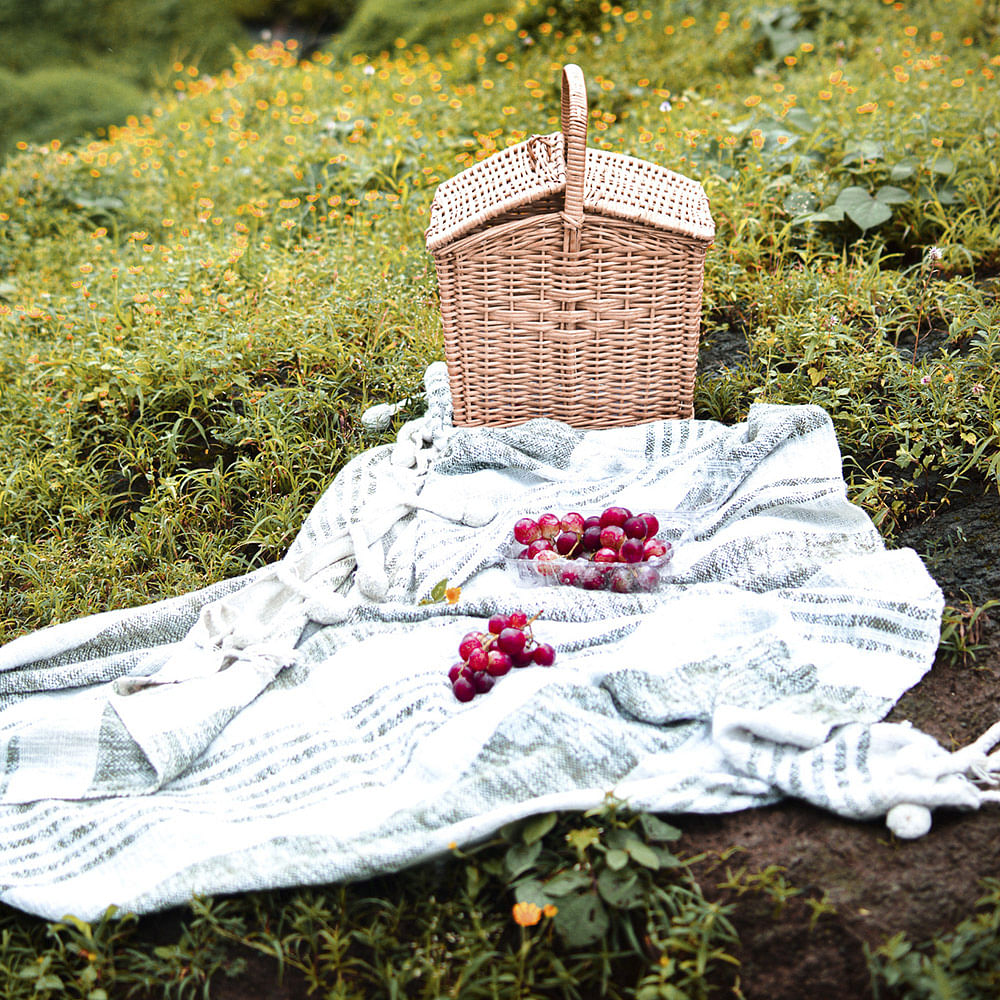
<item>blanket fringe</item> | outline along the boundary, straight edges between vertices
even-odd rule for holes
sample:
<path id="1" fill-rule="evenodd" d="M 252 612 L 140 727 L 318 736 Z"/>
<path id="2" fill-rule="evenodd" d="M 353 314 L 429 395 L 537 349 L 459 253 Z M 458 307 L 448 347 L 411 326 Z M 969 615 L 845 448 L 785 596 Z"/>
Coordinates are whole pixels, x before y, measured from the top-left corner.
<path id="1" fill-rule="evenodd" d="M 975 786 L 979 805 L 990 803 L 1000 803 L 1000 790 L 992 790 L 1000 784 L 1000 750 L 993 750 L 1000 742 L 1000 722 L 996 722 L 971 744 L 942 758 L 933 769 L 932 779 L 941 779 L 952 776 L 964 777 Z M 912 803 L 901 803 L 890 809 L 886 816 L 887 827 L 897 836 L 903 839 L 914 839 L 927 833 L 931 826 L 931 809 L 923 805 Z"/>

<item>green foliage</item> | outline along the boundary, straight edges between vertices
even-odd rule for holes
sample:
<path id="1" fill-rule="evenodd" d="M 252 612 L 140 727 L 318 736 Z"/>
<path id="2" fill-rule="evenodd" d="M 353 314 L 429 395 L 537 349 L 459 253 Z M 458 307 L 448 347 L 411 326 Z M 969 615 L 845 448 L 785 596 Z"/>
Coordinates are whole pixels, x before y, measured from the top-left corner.
<path id="1" fill-rule="evenodd" d="M 653 998 L 707 997 L 707 976 L 736 963 L 727 950 L 737 941 L 728 917 L 729 907 L 706 900 L 687 862 L 669 848 L 681 833 L 652 814 L 630 812 L 610 795 L 603 806 L 582 815 L 543 814 L 501 829 L 497 837 L 468 852 L 456 852 L 465 863 L 466 888 L 473 900 L 496 898 L 499 889 L 510 891 L 515 921 L 523 925 L 516 976 L 507 981 L 516 996 L 525 991 L 557 991 L 557 995 Z"/>
<path id="2" fill-rule="evenodd" d="M 20 76 L 7 73 L 0 74 L 0 156 L 9 151 L 17 140 L 42 143 L 52 140 L 68 141 L 90 134 L 106 135 L 110 125 L 123 124 L 128 117 L 143 112 L 149 103 L 149 96 L 135 86 L 108 73 L 89 69 L 61 67 L 37 70 Z"/>
<path id="3" fill-rule="evenodd" d="M 340 29 L 347 24 L 357 9 L 359 0 L 229 0 L 229 6 L 233 14 L 245 22 L 254 22 L 279 26 L 290 22 L 330 30 Z"/>
<path id="4" fill-rule="evenodd" d="M 143 18 L 108 30 L 115 4 L 0 3 L 7 55 L 25 53 L 24 73 L 0 73 L 0 131 L 40 142 L 52 137 L 27 85 L 48 57 L 91 61 L 94 37 L 122 39 L 122 79 L 160 78 L 161 94 L 72 129 L 114 126 L 100 140 L 12 151 L 0 176 L 0 636 L 7 640 L 41 625 L 178 594 L 279 558 L 328 481 L 353 454 L 384 441 L 419 410 L 423 368 L 442 354 L 434 275 L 423 241 L 431 196 L 442 179 L 509 144 L 558 126 L 558 66 L 570 58 L 584 66 L 591 89 L 590 144 L 660 162 L 704 182 L 719 232 L 706 266 L 703 342 L 733 345 L 696 380 L 696 416 L 737 422 L 755 401 L 823 406 L 837 429 L 849 491 L 890 541 L 905 527 L 935 516 L 960 492 L 1000 489 L 1000 133 L 994 5 L 955 0 L 944 17 L 934 4 L 750 3 L 728 15 L 702 0 L 657 5 L 531 0 L 448 8 L 367 3 L 336 50 L 303 61 L 290 45 L 259 45 L 213 76 L 209 42 L 227 7 L 183 1 L 128 5 Z M 9 996 L 208 996 L 209 984 L 251 968 L 299 976 L 323 996 L 511 996 L 517 983 L 548 996 L 698 996 L 732 964 L 728 909 L 708 905 L 664 824 L 614 808 L 597 816 L 551 815 L 516 826 L 467 855 L 362 885 L 198 901 L 171 931 L 121 916 L 87 927 L 69 919 L 50 926 L 4 910 L 0 960 Z M 988 982 L 982 913 L 933 950 L 910 947 L 884 964 L 899 989 L 962 981 L 961 948 L 971 957 L 968 983 Z M 941 651 L 960 662 L 974 660 L 991 606 L 979 597 L 945 610 Z M 775 866 L 728 874 L 734 907 L 753 889 L 781 908 L 796 891 Z M 241 16 L 318 18 L 328 5 L 238 3 Z M 367 433 L 359 418 L 367 404 L 413 398 L 384 433 Z M 519 900 L 556 908 L 530 927 L 513 924 L 510 907 Z M 70 89 L 106 100 L 114 92 L 105 77 Z M 831 908 L 819 889 L 807 902 L 816 919 Z"/>
<path id="5" fill-rule="evenodd" d="M 200 63 L 207 69 L 221 69 L 231 58 L 231 46 L 242 41 L 240 24 L 226 4 L 205 3 L 200 0 L 1 0 L 0 5 L 0 34 L 4 39 L 0 64 L 17 73 L 28 73 L 40 67 L 56 64 L 102 66 L 110 73 L 115 71 L 140 85 L 152 84 L 174 58 Z"/>
<path id="6" fill-rule="evenodd" d="M 982 643 L 984 622 L 989 620 L 988 611 L 1000 605 L 1000 600 L 992 599 L 977 606 L 967 596 L 963 605 L 946 607 L 942 617 L 940 652 L 951 662 L 965 665 L 976 660 L 976 655 L 987 647 Z"/>
<path id="7" fill-rule="evenodd" d="M 1000 950 L 1000 880 L 988 878 L 981 883 L 985 893 L 977 902 L 977 912 L 960 923 L 954 930 L 918 947 L 913 945 L 904 934 L 896 934 L 881 946 L 866 951 L 876 997 L 880 995 L 882 987 L 886 987 L 901 1000 L 992 1000 L 1000 991 L 1000 963 L 996 960 Z"/>
<path id="8" fill-rule="evenodd" d="M 497 0 L 463 0 L 459 3 L 443 5 L 437 0 L 360 0 L 354 15 L 341 35 L 335 41 L 335 51 L 347 54 L 358 52 L 374 55 L 395 50 L 397 40 L 404 40 L 411 45 L 422 45 L 433 51 L 445 51 L 453 40 L 457 40 L 481 27 L 484 15 L 493 14 L 498 8 Z"/>

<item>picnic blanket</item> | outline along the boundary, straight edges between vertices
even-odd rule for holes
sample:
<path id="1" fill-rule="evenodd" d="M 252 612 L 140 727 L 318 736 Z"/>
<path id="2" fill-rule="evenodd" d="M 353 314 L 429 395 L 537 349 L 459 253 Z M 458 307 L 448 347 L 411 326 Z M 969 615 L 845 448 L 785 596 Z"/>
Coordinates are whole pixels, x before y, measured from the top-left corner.
<path id="1" fill-rule="evenodd" d="M 591 432 L 543 419 L 508 428 L 454 428 L 444 365 L 426 371 L 427 413 L 402 428 L 395 443 L 364 451 L 338 473 L 281 561 L 245 576 L 143 607 L 107 612 L 37 631 L 0 648 L 0 899 L 41 916 L 93 919 L 110 906 L 152 912 L 206 894 L 356 879 L 409 866 L 485 836 L 512 820 L 543 811 L 593 808 L 611 792 L 637 809 L 671 813 L 733 811 L 796 796 L 850 818 L 888 817 L 903 836 L 923 833 L 935 806 L 977 807 L 993 796 L 992 734 L 953 755 L 912 727 L 878 722 L 931 665 L 938 640 L 943 596 L 913 551 L 886 549 L 866 514 L 846 499 L 838 444 L 828 416 L 818 407 L 756 405 L 738 426 L 685 419 Z M 668 581 L 653 593 L 588 592 L 572 587 L 524 588 L 502 558 L 515 519 L 527 513 L 597 512 L 614 503 L 657 513 L 675 552 Z M 558 650 L 555 666 L 513 670 L 486 695 L 460 704 L 446 679 L 461 637 L 493 612 L 544 610 L 535 633 Z M 424 603 L 443 579 L 462 590 L 458 603 Z"/>

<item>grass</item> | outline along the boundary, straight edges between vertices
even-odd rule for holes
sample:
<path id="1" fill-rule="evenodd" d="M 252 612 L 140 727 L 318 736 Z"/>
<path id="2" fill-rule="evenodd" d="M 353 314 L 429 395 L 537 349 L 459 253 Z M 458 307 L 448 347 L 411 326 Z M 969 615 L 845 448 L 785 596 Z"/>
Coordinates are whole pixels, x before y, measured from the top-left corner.
<path id="1" fill-rule="evenodd" d="M 424 365 L 442 355 L 434 276 L 422 239 L 438 182 L 505 145 L 557 127 L 557 68 L 570 59 L 583 65 L 590 85 L 590 143 L 663 163 L 704 182 L 719 232 L 707 266 L 703 338 L 740 346 L 697 380 L 697 416 L 736 422 L 754 402 L 819 403 L 835 421 L 851 498 L 868 511 L 888 542 L 969 492 L 1000 487 L 1000 134 L 996 5 L 955 0 L 944 14 L 931 2 L 773 6 L 756 0 L 727 15 L 698 0 L 644 7 L 561 0 L 548 7 L 523 0 L 511 11 L 484 14 L 474 34 L 433 48 L 393 38 L 361 55 L 337 48 L 300 63 L 294 43 L 259 46 L 213 77 L 177 60 L 153 111 L 110 129 L 106 141 L 19 146 L 0 173 L 0 639 L 104 609 L 148 602 L 247 571 L 280 557 L 324 486 L 350 455 L 392 437 L 365 432 L 358 417 L 366 404 L 418 394 Z M 209 996 L 211 985 L 260 961 L 332 996 L 542 995 L 701 996 L 726 970 L 733 947 L 725 913 L 702 898 L 688 861 L 666 864 L 664 830 L 611 809 L 598 820 L 568 815 L 542 833 L 511 830 L 478 853 L 357 886 L 198 901 L 176 928 L 127 918 L 48 925 L 5 909 L 0 954 L 7 997 Z M 548 880 L 586 861 L 596 881 L 572 887 L 555 915 L 523 928 L 511 921 L 512 886 L 536 869 Z M 983 593 L 946 614 L 946 642 L 957 658 L 975 650 Z M 572 913 L 608 921 L 599 941 L 573 936 Z M 610 851 L 635 878 L 628 892 L 605 869 Z M 516 846 L 524 860 L 538 843 L 538 854 L 518 872 L 507 862 Z"/>

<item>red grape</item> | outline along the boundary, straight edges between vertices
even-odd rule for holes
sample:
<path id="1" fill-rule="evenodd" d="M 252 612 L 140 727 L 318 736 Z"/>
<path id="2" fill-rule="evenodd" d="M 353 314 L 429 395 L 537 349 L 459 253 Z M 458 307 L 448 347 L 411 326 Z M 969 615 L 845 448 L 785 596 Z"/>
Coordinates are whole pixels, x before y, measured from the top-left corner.
<path id="1" fill-rule="evenodd" d="M 484 672 L 473 674 L 472 681 L 476 693 L 481 694 L 489 692 L 493 687 L 495 683 L 495 679 L 491 674 Z"/>
<path id="2" fill-rule="evenodd" d="M 601 546 L 607 548 L 617 551 L 621 546 L 626 537 L 624 531 L 621 526 L 615 525 L 609 525 L 602 528 L 600 536 Z"/>
<path id="3" fill-rule="evenodd" d="M 545 513 L 540 516 L 537 523 L 542 537 L 551 540 L 560 532 L 560 520 L 555 514 L 549 513 Z"/>
<path id="4" fill-rule="evenodd" d="M 622 526 L 626 520 L 632 516 L 631 512 L 626 508 L 618 506 L 613 506 L 605 509 L 600 516 L 600 526 L 604 528 L 610 525 Z"/>
<path id="5" fill-rule="evenodd" d="M 619 555 L 622 561 L 626 563 L 637 563 L 642 561 L 644 553 L 644 544 L 642 540 L 634 538 L 628 538 L 623 542 L 619 551 Z"/>
<path id="6" fill-rule="evenodd" d="M 535 663 L 542 666 L 550 666 L 554 663 L 555 655 L 555 651 L 553 647 L 545 642 L 535 647 L 532 654 L 532 657 Z"/>
<path id="7" fill-rule="evenodd" d="M 561 555 L 570 555 L 580 542 L 580 535 L 569 531 L 564 531 L 555 538 L 554 546 L 556 551 Z"/>
<path id="8" fill-rule="evenodd" d="M 512 664 L 511 658 L 505 653 L 499 650 L 491 650 L 488 655 L 487 673 L 495 677 L 503 676 L 510 671 Z"/>
<path id="9" fill-rule="evenodd" d="M 461 702 L 467 702 L 472 700 L 476 692 L 472 681 L 464 677 L 459 677 L 452 685 L 454 696 Z"/>
<path id="10" fill-rule="evenodd" d="M 505 616 L 497 614 L 492 616 L 489 620 L 488 625 L 489 632 L 495 635 L 500 633 L 507 625 L 507 620 Z"/>
<path id="11" fill-rule="evenodd" d="M 640 516 L 634 516 L 629 518 L 623 523 L 622 527 L 627 537 L 643 540 L 647 537 L 648 531 L 647 523 L 644 517 Z"/>
<path id="12" fill-rule="evenodd" d="M 538 523 L 530 517 L 524 517 L 517 521 L 514 526 L 513 531 L 514 538 L 523 545 L 527 545 L 541 537 L 541 532 Z"/>
<path id="13" fill-rule="evenodd" d="M 504 629 L 498 634 L 496 645 L 503 652 L 511 656 L 523 650 L 525 645 L 526 639 L 524 632 L 519 629 L 509 627 Z"/>
<path id="14" fill-rule="evenodd" d="M 650 538 L 644 543 L 643 550 L 643 560 L 664 556 L 668 550 L 668 545 L 658 538 Z"/>

